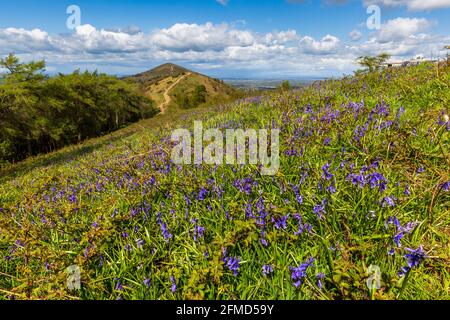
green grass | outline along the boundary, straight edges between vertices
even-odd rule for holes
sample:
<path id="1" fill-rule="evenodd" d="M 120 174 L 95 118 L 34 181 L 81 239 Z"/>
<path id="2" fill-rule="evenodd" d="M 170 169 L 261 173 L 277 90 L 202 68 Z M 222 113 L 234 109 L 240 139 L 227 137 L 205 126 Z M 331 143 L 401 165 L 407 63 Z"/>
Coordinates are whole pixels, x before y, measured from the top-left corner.
<path id="1" fill-rule="evenodd" d="M 0 298 L 33 299 L 415 299 L 448 299 L 450 295 L 449 263 L 450 259 L 450 195 L 441 186 L 450 180 L 450 140 L 448 126 L 439 122 L 444 112 L 448 115 L 450 67 L 423 64 L 415 67 L 389 69 L 382 72 L 315 84 L 305 89 L 244 100 L 228 105 L 185 111 L 176 111 L 135 125 L 108 136 L 65 149 L 53 154 L 37 157 L 3 170 L 0 180 Z M 260 176 L 255 166 L 189 166 L 177 167 L 170 163 L 170 132 L 179 127 L 192 128 L 194 120 L 204 120 L 205 127 L 234 128 L 262 128 L 274 125 L 281 129 L 281 167 L 274 177 Z M 361 188 L 349 181 L 349 175 L 377 162 L 379 166 L 369 170 L 382 174 L 387 181 L 385 192 L 367 185 Z M 425 261 L 410 271 L 407 283 L 397 274 L 406 263 L 406 248 L 416 249 L 422 245 L 427 255 Z M 77 264 L 82 270 L 82 291 L 67 291 L 65 268 Z M 382 271 L 381 289 L 371 294 L 366 285 L 369 265 L 378 265 Z M 308 268 L 300 288 L 294 286 L 290 270 L 311 258 L 315 258 L 314 267 Z M 415 227 L 404 235 L 399 249 L 393 239 L 397 232 L 388 219 L 395 216 L 403 226 L 414 221 Z M 256 216 L 262 201 L 268 215 L 263 236 L 258 219 L 246 218 L 245 210 L 249 202 Z M 238 275 L 234 276 L 222 261 L 225 248 L 228 256 L 240 258 Z M 252 178 L 253 187 L 250 194 L 238 190 L 235 185 L 237 179 Z M 313 228 L 298 235 L 297 213 Z M 204 237 L 194 241 L 194 217 L 205 230 Z M 313 210 L 323 199 L 328 200 L 321 220 Z M 163 221 L 173 237 L 165 242 L 157 216 Z M 385 196 L 396 197 L 395 207 L 384 207 L 379 203 Z M 277 230 L 273 222 L 288 214 L 286 229 Z M 272 265 L 274 273 L 266 277 L 262 275 L 262 265 Z M 333 180 L 324 179 L 322 167 L 328 163 Z M 198 200 L 198 193 L 203 188 L 209 191 L 205 200 Z M 315 276 L 324 273 L 323 288 L 319 288 Z M 171 292 L 171 275 L 176 279 L 177 291 Z M 366 126 L 365 134 L 357 140 L 354 135 Z M 336 189 L 334 193 L 327 190 L 332 180 Z M 304 201 L 299 204 L 294 186 Z M 393 247 L 396 251 L 392 257 L 387 253 Z M 151 279 L 149 288 L 144 283 L 144 279 Z M 185 201 L 186 195 L 191 199 L 190 206 Z M 264 237 L 267 247 L 260 241 Z"/>

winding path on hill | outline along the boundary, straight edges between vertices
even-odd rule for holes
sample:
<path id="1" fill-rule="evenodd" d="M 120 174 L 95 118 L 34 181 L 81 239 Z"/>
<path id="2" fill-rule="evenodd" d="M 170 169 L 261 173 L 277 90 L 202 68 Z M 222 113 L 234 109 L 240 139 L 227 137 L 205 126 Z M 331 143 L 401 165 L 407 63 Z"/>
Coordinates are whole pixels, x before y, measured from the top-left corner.
<path id="1" fill-rule="evenodd" d="M 188 73 L 178 79 L 169 87 L 168 87 L 164 93 L 164 96 L 165 102 L 162 103 L 159 107 L 160 111 L 161 109 L 161 114 L 165 114 L 167 107 L 172 101 L 172 99 L 169 94 L 174 88 L 176 85 L 187 77 L 191 75 L 193 73 Z"/>

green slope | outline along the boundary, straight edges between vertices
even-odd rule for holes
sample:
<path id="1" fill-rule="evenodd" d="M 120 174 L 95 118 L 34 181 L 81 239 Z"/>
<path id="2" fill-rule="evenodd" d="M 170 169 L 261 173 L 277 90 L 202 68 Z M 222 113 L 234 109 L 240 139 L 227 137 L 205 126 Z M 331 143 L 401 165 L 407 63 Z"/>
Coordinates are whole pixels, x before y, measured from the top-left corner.
<path id="1" fill-rule="evenodd" d="M 448 191 L 450 142 L 449 123 L 444 123 L 450 96 L 450 67 L 423 64 L 340 80 L 323 82 L 298 91 L 272 94 L 222 106 L 174 112 L 145 121 L 106 137 L 27 161 L 2 172 L 0 188 L 0 298 L 39 299 L 336 299 L 448 299 L 450 248 L 450 196 Z M 173 166 L 170 161 L 170 132 L 179 126 L 191 129 L 193 121 L 203 119 L 206 128 L 264 128 L 272 125 L 281 129 L 281 164 L 279 173 L 273 177 L 261 177 L 256 166 Z M 65 268 L 78 265 L 82 271 L 82 291 L 67 291 Z M 380 290 L 370 292 L 366 285 L 370 265 L 379 266 L 381 274 Z M 412 268 L 406 281 L 397 274 L 408 264 L 407 248 L 416 250 L 417 265 Z M 265 277 L 261 272 L 268 264 L 274 271 Z M 421 245 L 427 257 L 424 261 L 417 250 Z M 178 288 L 172 293 L 173 280 Z M 396 244 L 401 233 L 401 247 Z"/>
<path id="2" fill-rule="evenodd" d="M 221 103 L 226 103 L 242 96 L 240 91 L 230 86 L 226 85 L 223 81 L 211 78 L 176 65 L 168 63 L 146 72 L 126 78 L 129 80 L 138 83 L 144 92 L 162 108 L 167 108 L 171 110 L 194 108 Z M 203 98 L 199 100 L 195 96 L 195 92 L 200 87 L 204 91 Z M 166 99 L 165 94 L 169 94 L 170 100 Z M 172 87 L 173 83 L 177 85 Z"/>

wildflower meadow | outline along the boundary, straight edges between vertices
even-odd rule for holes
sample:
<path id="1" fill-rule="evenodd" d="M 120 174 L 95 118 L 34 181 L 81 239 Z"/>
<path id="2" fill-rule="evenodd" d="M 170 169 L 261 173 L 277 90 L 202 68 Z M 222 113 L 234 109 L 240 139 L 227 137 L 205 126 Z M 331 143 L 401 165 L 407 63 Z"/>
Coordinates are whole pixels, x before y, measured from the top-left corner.
<path id="1" fill-rule="evenodd" d="M 0 180 L 0 299 L 187 299 L 191 300 L 282 299 L 332 300 L 337 299 L 448 299 L 450 295 L 450 123 L 449 118 L 450 68 L 448 64 L 422 63 L 416 66 L 394 67 L 335 80 L 320 81 L 302 89 L 272 92 L 227 104 L 174 112 L 143 121 L 115 133 L 2 168 Z M 261 164 L 174 164 L 170 157 L 175 144 L 170 134 L 177 129 L 193 130 L 195 121 L 202 121 L 205 129 L 279 129 L 279 170 L 273 175 L 261 175 Z"/>

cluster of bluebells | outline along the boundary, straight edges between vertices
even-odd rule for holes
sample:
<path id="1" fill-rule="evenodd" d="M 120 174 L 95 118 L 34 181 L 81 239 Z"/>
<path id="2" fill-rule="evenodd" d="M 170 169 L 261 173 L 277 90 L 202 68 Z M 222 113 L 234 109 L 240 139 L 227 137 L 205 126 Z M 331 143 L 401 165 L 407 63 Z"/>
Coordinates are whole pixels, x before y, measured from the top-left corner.
<path id="1" fill-rule="evenodd" d="M 295 232 L 296 237 L 297 236 L 303 234 L 305 230 L 306 231 L 310 234 L 312 234 L 312 225 L 308 223 L 303 223 L 303 220 L 301 215 L 299 214 L 295 214 L 294 217 L 297 220 L 298 224 L 298 231 Z"/>
<path id="2" fill-rule="evenodd" d="M 351 173 L 346 177 L 347 181 L 349 181 L 354 185 L 360 187 L 361 189 L 367 187 L 365 186 L 370 186 L 371 189 L 378 189 L 380 193 L 384 193 L 387 188 L 388 180 L 380 173 L 375 171 L 373 172 L 368 172 L 372 169 L 378 168 L 378 162 L 376 162 L 369 167 L 365 166 L 361 169 L 359 173 Z"/>
<path id="3" fill-rule="evenodd" d="M 390 207 L 395 207 L 397 199 L 395 197 L 391 196 L 385 196 L 380 202 L 380 203 L 383 208 Z"/>
<path id="4" fill-rule="evenodd" d="M 309 268 L 313 268 L 314 266 L 314 258 L 310 257 L 305 263 L 303 263 L 298 267 L 290 267 L 291 274 L 291 278 L 293 282 L 295 287 L 298 288 L 300 287 L 303 281 L 307 276 L 307 272 Z"/>
<path id="5" fill-rule="evenodd" d="M 193 231 L 193 235 L 194 241 L 198 241 L 199 239 L 203 238 L 204 234 L 204 233 L 206 229 L 198 224 L 198 220 L 196 219 L 192 219 L 191 222 L 194 226 Z"/>
<path id="6" fill-rule="evenodd" d="M 415 222 L 409 222 L 405 225 L 403 226 L 399 221 L 397 217 L 389 217 L 389 218 L 387 222 L 388 225 L 394 225 L 396 229 L 396 233 L 393 239 L 397 247 L 400 248 L 402 247 L 401 241 L 404 237 L 407 234 L 411 233 L 417 225 L 417 223 Z M 388 253 L 391 255 L 395 254 L 394 253 L 394 249 L 390 249 L 392 250 Z"/>
<path id="7" fill-rule="evenodd" d="M 401 268 L 403 269 L 397 274 L 401 277 L 405 275 L 409 272 L 414 268 L 418 267 L 427 257 L 424 251 L 422 246 L 419 247 L 419 248 L 415 250 L 407 248 L 408 253 L 404 256 L 407 260 L 407 265 Z"/>
<path id="8" fill-rule="evenodd" d="M 284 216 L 282 216 L 278 219 L 276 219 L 273 217 L 272 216 L 272 221 L 274 224 L 276 229 L 278 230 L 283 229 L 284 231 L 287 227 L 287 222 L 290 215 L 288 214 Z"/>
<path id="9" fill-rule="evenodd" d="M 319 219 L 323 219 L 323 214 L 325 214 L 326 213 L 325 208 L 326 210 L 327 200 L 325 199 L 323 199 L 321 203 L 315 205 L 313 209 L 313 213 L 318 216 Z"/>
<path id="10" fill-rule="evenodd" d="M 268 276 L 274 272 L 273 267 L 270 265 L 263 265 L 262 270 L 262 272 L 263 276 L 267 277 Z"/>
<path id="11" fill-rule="evenodd" d="M 228 256 L 226 249 L 223 254 L 223 262 L 225 267 L 232 272 L 234 276 L 238 276 L 240 265 L 239 266 L 240 261 L 241 261 L 239 257 L 232 257 Z"/>
<path id="12" fill-rule="evenodd" d="M 292 185 L 292 189 L 295 195 L 295 197 L 297 201 L 298 204 L 301 205 L 303 204 L 303 197 L 300 193 L 300 189 L 299 186 L 295 185 Z"/>
<path id="13" fill-rule="evenodd" d="M 166 242 L 169 242 L 171 238 L 172 240 L 173 235 L 169 232 L 168 228 L 165 222 L 162 221 L 161 215 L 159 212 L 157 215 L 157 221 L 160 226 L 161 231 L 164 239 Z"/>
<path id="14" fill-rule="evenodd" d="M 251 177 L 247 177 L 249 178 L 241 179 L 236 179 L 233 184 L 235 188 L 241 192 L 246 194 L 249 195 L 252 193 L 253 187 L 257 186 L 257 182 Z"/>

